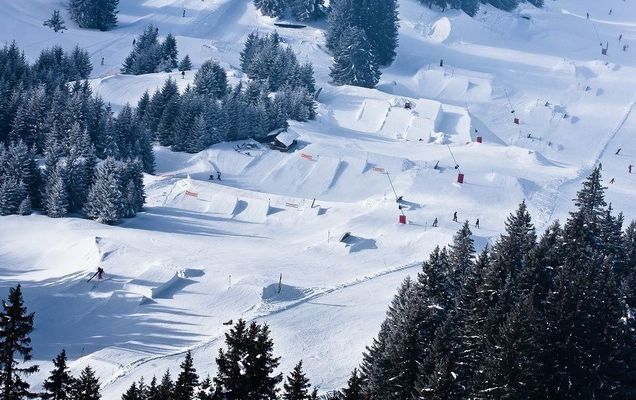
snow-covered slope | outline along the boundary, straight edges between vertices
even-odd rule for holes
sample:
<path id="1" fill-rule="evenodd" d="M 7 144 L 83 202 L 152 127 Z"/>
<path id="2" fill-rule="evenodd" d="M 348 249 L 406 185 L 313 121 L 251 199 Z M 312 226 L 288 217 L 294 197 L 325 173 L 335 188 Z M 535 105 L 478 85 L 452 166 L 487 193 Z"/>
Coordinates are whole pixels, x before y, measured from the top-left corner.
<path id="1" fill-rule="evenodd" d="M 32 381 L 39 384 L 49 370 L 48 360 L 65 347 L 75 371 L 90 363 L 99 372 L 106 399 L 116 399 L 133 380 L 175 368 L 185 351 L 192 348 L 198 371 L 213 374 L 215 357 L 229 319 L 256 319 L 270 323 L 284 372 L 302 358 L 314 384 L 325 390 L 341 386 L 375 333 L 399 281 L 418 270 L 418 264 L 436 244 L 448 244 L 459 225 L 450 221 L 454 210 L 461 220 L 481 220 L 481 228 L 473 232 L 480 247 L 502 232 L 504 217 L 525 198 L 539 228 L 566 214 L 581 180 L 600 161 L 606 178 L 615 178 L 606 196 L 629 219 L 636 218 L 636 175 L 627 175 L 627 165 L 636 163 L 636 60 L 632 49 L 622 52 L 617 36 L 630 45 L 636 42 L 636 9 L 630 1 L 582 2 L 578 0 L 548 1 L 544 10 L 525 7 L 510 14 L 485 7 L 474 20 L 457 11 L 433 12 L 413 0 L 401 0 L 400 46 L 395 64 L 386 69 L 377 90 L 328 85 L 329 56 L 325 51 L 321 24 L 298 30 L 278 30 L 303 61 L 313 62 L 321 91 L 317 120 L 290 128 L 300 135 L 298 147 L 288 154 L 261 147 L 236 151 L 237 142 L 217 145 L 193 156 L 157 147 L 157 176 L 146 177 L 147 208 L 137 217 L 112 228 L 82 219 L 50 219 L 41 215 L 0 217 L 0 282 L 3 292 L 18 281 L 24 284 L 28 308 L 36 312 L 35 361 L 44 366 Z M 16 40 L 30 58 L 57 42 L 68 49 L 76 44 L 89 49 L 94 67 L 91 85 L 117 108 L 162 84 L 168 73 L 124 77 L 117 72 L 135 37 L 149 22 L 177 36 L 180 54 L 190 54 L 196 67 L 209 57 L 220 60 L 235 81 L 244 77 L 237 67 L 243 39 L 252 30 L 273 31 L 273 20 L 259 15 L 249 0 L 121 0 L 120 27 L 108 33 L 75 29 L 68 20 L 69 31 L 56 34 L 41 25 L 53 8 L 65 8 L 62 0 L 26 0 L 4 4 L 0 19 L 0 41 Z M 85 282 L 99 264 L 110 278 L 94 286 Z M 408 224 L 400 225 L 392 184 L 404 202 Z M 464 185 L 456 184 L 455 161 L 466 178 Z M 598 40 L 609 41 L 609 56 L 602 57 Z M 174 74 L 182 88 L 193 80 L 194 70 L 183 79 Z M 222 181 L 207 181 L 213 170 L 222 171 Z M 338 240 L 345 231 L 353 234 L 346 244 Z M 283 277 L 282 293 L 276 293 L 280 273 Z M 440 228 L 430 228 L 435 217 L 440 219 Z"/>

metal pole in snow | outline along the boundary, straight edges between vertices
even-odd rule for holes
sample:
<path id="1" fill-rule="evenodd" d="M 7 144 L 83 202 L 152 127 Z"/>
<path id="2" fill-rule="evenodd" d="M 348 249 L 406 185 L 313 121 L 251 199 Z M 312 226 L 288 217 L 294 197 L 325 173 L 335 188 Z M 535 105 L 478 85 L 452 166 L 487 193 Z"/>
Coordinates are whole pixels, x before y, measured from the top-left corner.
<path id="1" fill-rule="evenodd" d="M 388 171 L 386 173 L 388 179 L 390 183 L 390 185 L 394 193 L 397 202 L 398 199 L 398 196 L 394 187 Z"/>

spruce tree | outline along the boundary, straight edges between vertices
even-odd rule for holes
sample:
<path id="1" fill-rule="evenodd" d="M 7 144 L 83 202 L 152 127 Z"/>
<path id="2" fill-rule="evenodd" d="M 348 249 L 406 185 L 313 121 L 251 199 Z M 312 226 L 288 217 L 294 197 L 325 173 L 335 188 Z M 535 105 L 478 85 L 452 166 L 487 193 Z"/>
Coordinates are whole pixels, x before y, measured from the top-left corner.
<path id="1" fill-rule="evenodd" d="M 48 26 L 56 32 L 62 31 L 67 29 L 64 23 L 64 21 L 60 14 L 59 10 L 55 9 L 54 9 L 50 18 L 43 23 L 44 26 Z"/>
<path id="2" fill-rule="evenodd" d="M 192 353 L 188 351 L 183 362 L 181 364 L 181 370 L 175 383 L 173 399 L 176 400 L 191 400 L 194 398 L 195 390 L 199 383 L 199 379 L 193 364 Z"/>
<path id="3" fill-rule="evenodd" d="M 347 383 L 347 385 L 342 391 L 341 400 L 364 400 L 366 397 L 363 388 L 363 379 L 358 373 L 357 369 L 354 369 Z"/>
<path id="4" fill-rule="evenodd" d="M 136 382 L 133 382 L 126 392 L 122 395 L 121 400 L 143 400 L 141 391 L 138 389 L 137 384 Z"/>
<path id="5" fill-rule="evenodd" d="M 254 4 L 256 8 L 260 10 L 263 15 L 275 18 L 282 16 L 286 8 L 285 0 L 254 0 Z"/>
<path id="6" fill-rule="evenodd" d="M 370 44 L 363 30 L 355 27 L 350 27 L 344 31 L 339 44 L 334 51 L 334 63 L 331 68 L 330 76 L 335 84 L 342 85 L 349 85 L 373 88 L 378 82 L 381 75 L 375 53 Z"/>
<path id="7" fill-rule="evenodd" d="M 118 166 L 112 158 L 107 158 L 97 169 L 94 182 L 89 191 L 86 204 L 84 210 L 88 217 L 102 223 L 109 224 L 117 222 L 122 216 L 124 200 L 120 185 L 121 174 Z"/>
<path id="8" fill-rule="evenodd" d="M 54 367 L 49 376 L 43 385 L 44 392 L 41 394 L 42 400 L 70 400 L 71 390 L 73 379 L 67 365 L 67 358 L 65 350 L 62 350 L 53 361 L 53 365 Z"/>
<path id="9" fill-rule="evenodd" d="M 165 72 L 170 72 L 178 66 L 178 53 L 176 39 L 170 32 L 164 40 L 161 45 L 161 49 L 162 59 L 160 64 L 159 69 Z"/>
<path id="10" fill-rule="evenodd" d="M 292 372 L 291 372 L 283 386 L 282 400 L 309 400 L 310 398 L 309 388 L 311 387 L 309 380 L 305 375 L 302 366 L 302 361 L 299 361 Z"/>
<path id="11" fill-rule="evenodd" d="M 158 394 L 158 399 L 172 399 L 174 395 L 174 383 L 172 380 L 169 370 L 167 370 L 163 376 L 157 390 Z"/>
<path id="12" fill-rule="evenodd" d="M 186 54 L 183 59 L 179 62 L 178 69 L 180 71 L 190 71 L 192 68 L 192 63 L 188 54 Z"/>
<path id="13" fill-rule="evenodd" d="M 25 188 L 24 184 L 11 176 L 3 176 L 0 185 L 0 215 L 6 215 L 15 214 L 19 212 L 21 204 L 28 195 Z"/>
<path id="14" fill-rule="evenodd" d="M 48 173 L 46 183 L 44 203 L 46 210 L 48 216 L 52 218 L 59 218 L 67 215 L 69 208 L 69 195 L 67 185 L 68 173 L 67 166 L 60 162 Z"/>
<path id="15" fill-rule="evenodd" d="M 33 397 L 28 382 L 24 379 L 39 370 L 38 365 L 22 366 L 18 358 L 22 357 L 22 363 L 30 362 L 32 356 L 31 339 L 29 335 L 33 330 L 34 313 L 29 313 L 24 305 L 21 286 L 17 284 L 16 288 L 10 288 L 7 300 L 3 301 L 0 313 L 0 391 L 4 400 L 21 400 L 25 398 Z"/>
<path id="16" fill-rule="evenodd" d="M 74 380 L 71 389 L 71 394 L 70 398 L 73 400 L 99 400 L 101 399 L 99 379 L 96 377 L 95 373 L 91 367 L 87 366 L 82 371 L 79 377 Z"/>
<path id="17" fill-rule="evenodd" d="M 196 92 L 214 99 L 222 99 L 228 92 L 228 84 L 226 72 L 217 61 L 208 60 L 201 65 L 194 78 L 194 84 Z"/>

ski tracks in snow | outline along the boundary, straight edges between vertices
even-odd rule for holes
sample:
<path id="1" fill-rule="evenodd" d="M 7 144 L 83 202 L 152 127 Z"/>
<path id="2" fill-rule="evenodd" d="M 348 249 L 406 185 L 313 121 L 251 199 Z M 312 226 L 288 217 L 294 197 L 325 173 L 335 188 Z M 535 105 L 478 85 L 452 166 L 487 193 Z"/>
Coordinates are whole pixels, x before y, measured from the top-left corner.
<path id="1" fill-rule="evenodd" d="M 259 312 L 260 307 L 263 303 L 256 304 L 245 312 L 256 311 L 253 315 L 247 318 L 243 318 L 246 322 L 250 322 L 285 312 L 312 301 L 337 292 L 366 283 L 375 279 L 381 278 L 394 273 L 400 272 L 419 267 L 422 262 L 412 262 L 407 264 L 396 266 L 358 277 L 334 286 L 327 288 L 320 289 L 300 299 L 263 312 Z M 220 333 L 196 344 L 190 347 L 165 354 L 152 355 L 138 359 L 125 365 L 120 366 L 119 371 L 103 384 L 103 388 L 113 384 L 126 376 L 136 368 L 145 364 L 158 360 L 173 357 L 181 356 L 190 351 L 200 349 L 214 344 L 224 335 Z"/>
<path id="2" fill-rule="evenodd" d="M 559 200 L 560 194 L 563 188 L 568 185 L 579 181 L 588 176 L 603 157 L 609 147 L 623 127 L 634 110 L 636 103 L 635 98 L 624 110 L 621 118 L 613 130 L 606 135 L 599 150 L 593 158 L 588 163 L 581 166 L 574 177 L 570 178 L 561 177 L 552 181 L 545 185 L 541 191 L 535 193 L 530 200 L 541 213 L 536 219 L 538 229 L 544 229 L 551 221 Z"/>

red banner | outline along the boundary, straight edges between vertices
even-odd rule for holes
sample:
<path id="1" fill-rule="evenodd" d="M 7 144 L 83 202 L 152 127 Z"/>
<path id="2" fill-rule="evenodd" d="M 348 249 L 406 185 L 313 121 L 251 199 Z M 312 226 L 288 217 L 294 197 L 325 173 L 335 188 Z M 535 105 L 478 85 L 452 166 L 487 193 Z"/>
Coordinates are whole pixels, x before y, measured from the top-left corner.
<path id="1" fill-rule="evenodd" d="M 186 197 L 187 196 L 198 198 L 198 193 L 189 191 L 186 190 L 185 193 Z"/>

